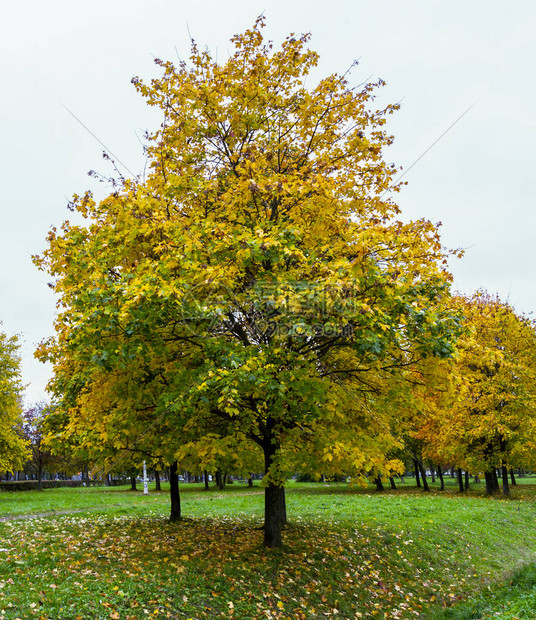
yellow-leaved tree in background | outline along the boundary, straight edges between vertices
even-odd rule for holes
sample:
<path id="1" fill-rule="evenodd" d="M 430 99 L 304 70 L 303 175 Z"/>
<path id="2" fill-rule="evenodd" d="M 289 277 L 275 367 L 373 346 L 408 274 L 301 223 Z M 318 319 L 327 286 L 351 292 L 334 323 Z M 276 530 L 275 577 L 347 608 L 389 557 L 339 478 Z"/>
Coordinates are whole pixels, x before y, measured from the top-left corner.
<path id="1" fill-rule="evenodd" d="M 22 468 L 29 455 L 28 444 L 22 433 L 22 392 L 23 386 L 21 381 L 20 362 L 18 351 L 19 346 L 17 336 L 8 336 L 0 330 L 0 472 L 17 470 Z"/>

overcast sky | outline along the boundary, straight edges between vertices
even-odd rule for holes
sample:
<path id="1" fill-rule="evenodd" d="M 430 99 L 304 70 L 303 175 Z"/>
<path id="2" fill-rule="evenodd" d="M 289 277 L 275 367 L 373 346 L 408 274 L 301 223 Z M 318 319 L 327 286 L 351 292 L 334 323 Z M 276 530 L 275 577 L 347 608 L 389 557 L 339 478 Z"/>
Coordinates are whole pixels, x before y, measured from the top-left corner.
<path id="1" fill-rule="evenodd" d="M 230 51 L 229 37 L 250 27 L 261 12 L 267 17 L 266 35 L 278 43 L 290 32 L 312 32 L 311 47 L 322 55 L 318 75 L 345 71 L 355 58 L 360 63 L 352 78 L 357 82 L 382 77 L 387 83 L 379 97 L 379 103 L 401 102 L 402 108 L 388 127 L 397 139 L 386 157 L 407 169 L 473 104 L 472 108 L 404 177 L 409 183 L 397 200 L 408 218 L 424 217 L 442 223 L 445 246 L 467 248 L 465 257 L 452 265 L 456 289 L 468 293 L 482 287 L 507 299 L 525 314 L 536 308 L 534 277 L 536 211 L 534 182 L 536 131 L 534 64 L 536 60 L 536 3 L 526 0 L 508 4 L 494 0 L 456 0 L 308 1 L 300 0 L 94 0 L 84 3 L 71 0 L 28 1 L 3 3 L 0 27 L 2 97 L 0 103 L 1 178 L 0 315 L 4 332 L 21 334 L 23 380 L 27 385 L 27 404 L 43 397 L 50 370 L 33 359 L 35 344 L 52 333 L 55 301 L 46 279 L 32 264 L 31 255 L 43 251 L 48 229 L 72 215 L 65 208 L 71 194 L 92 188 L 99 197 L 105 189 L 86 175 L 90 168 L 109 173 L 109 166 L 101 159 L 102 147 L 62 106 L 67 106 L 131 170 L 138 173 L 143 165 L 140 136 L 160 123 L 157 112 L 147 107 L 130 82 L 134 74 L 146 79 L 159 74 L 153 59 L 188 58 L 190 32 L 199 45 L 214 50 L 223 61 Z"/>

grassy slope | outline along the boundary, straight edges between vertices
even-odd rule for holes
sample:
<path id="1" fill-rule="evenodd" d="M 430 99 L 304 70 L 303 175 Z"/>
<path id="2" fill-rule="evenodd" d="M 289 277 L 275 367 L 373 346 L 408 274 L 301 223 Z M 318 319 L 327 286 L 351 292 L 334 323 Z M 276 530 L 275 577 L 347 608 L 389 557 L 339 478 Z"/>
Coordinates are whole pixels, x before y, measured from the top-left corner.
<path id="1" fill-rule="evenodd" d="M 182 485 L 183 513 L 189 519 L 179 524 L 167 523 L 168 499 L 166 493 L 144 495 L 120 489 L 66 489 L 0 494 L 0 515 L 88 509 L 76 514 L 0 523 L 0 567 L 0 606 L 5 618 L 219 618 L 312 618 L 327 617 L 428 618 L 479 589 L 485 604 L 490 597 L 489 583 L 531 561 L 536 550 L 535 505 L 536 487 L 525 485 L 514 490 L 522 499 L 510 501 L 484 499 L 476 491 L 461 499 L 453 492 L 425 494 L 406 487 L 392 494 L 350 489 L 343 485 L 291 484 L 287 501 L 290 523 L 285 535 L 286 547 L 283 551 L 263 550 L 260 527 L 263 510 L 261 489 L 234 484 L 224 492 L 204 492 L 200 485 Z M 534 591 L 532 582 L 521 574 L 519 584 L 502 592 L 496 604 L 510 594 L 526 603 Z M 478 618 L 470 608 L 461 606 L 458 615 L 441 617 Z"/>
<path id="2" fill-rule="evenodd" d="M 520 569 L 508 577 L 502 585 L 490 585 L 475 595 L 468 601 L 442 611 L 436 614 L 437 620 L 466 620 L 483 619 L 506 620 L 536 618 L 536 564 L 534 563 Z"/>

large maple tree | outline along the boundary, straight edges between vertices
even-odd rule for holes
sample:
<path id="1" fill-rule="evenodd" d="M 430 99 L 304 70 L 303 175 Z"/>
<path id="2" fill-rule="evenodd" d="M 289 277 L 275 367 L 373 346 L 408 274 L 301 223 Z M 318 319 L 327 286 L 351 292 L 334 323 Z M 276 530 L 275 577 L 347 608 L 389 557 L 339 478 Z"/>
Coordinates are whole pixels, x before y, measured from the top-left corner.
<path id="1" fill-rule="evenodd" d="M 53 276 L 60 303 L 55 338 L 41 345 L 40 356 L 54 361 L 56 396 L 69 393 L 72 403 L 95 393 L 94 373 L 131 374 L 131 391 L 159 380 L 153 409 L 173 431 L 178 455 L 183 444 L 202 447 L 204 434 L 253 442 L 263 452 L 265 473 L 265 546 L 280 546 L 284 511 L 285 455 L 315 449 L 320 466 L 338 461 L 354 473 L 392 471 L 393 463 L 381 457 L 391 442 L 386 415 L 369 399 L 400 370 L 425 355 L 449 356 L 458 326 L 448 304 L 450 276 L 436 226 L 425 220 L 403 223 L 391 197 L 397 168 L 383 159 L 383 149 L 393 141 L 383 128 L 387 118 L 398 106 L 373 109 L 374 91 L 382 82 L 352 87 L 348 76 L 330 75 L 309 88 L 305 84 L 319 57 L 307 47 L 309 35 L 290 35 L 277 50 L 263 38 L 264 19 L 259 18 L 253 28 L 232 38 L 234 53 L 222 64 L 193 44 L 189 63 L 160 62 L 162 77 L 147 84 L 136 78 L 134 83 L 149 104 L 162 109 L 163 126 L 148 139 L 149 174 L 143 179 L 125 180 L 97 205 L 89 194 L 74 199 L 71 207 L 87 218 L 87 226 L 65 225 L 49 233 L 49 247 L 36 262 Z M 140 415 L 131 415 L 134 427 L 143 432 Z"/>

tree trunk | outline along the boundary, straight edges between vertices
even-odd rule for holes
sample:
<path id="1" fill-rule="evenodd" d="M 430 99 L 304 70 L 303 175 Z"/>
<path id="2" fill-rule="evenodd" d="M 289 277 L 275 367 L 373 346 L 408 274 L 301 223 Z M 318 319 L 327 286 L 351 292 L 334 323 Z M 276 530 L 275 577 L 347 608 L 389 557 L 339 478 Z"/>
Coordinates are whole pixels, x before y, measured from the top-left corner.
<path id="1" fill-rule="evenodd" d="M 419 461 L 418 464 L 420 471 L 422 479 L 423 485 L 423 489 L 425 492 L 429 492 L 430 490 L 427 480 L 426 475 L 425 469 L 423 464 L 422 461 Z"/>
<path id="2" fill-rule="evenodd" d="M 43 470 L 41 466 L 39 466 L 38 469 L 38 482 L 37 489 L 41 491 L 43 488 L 42 482 L 43 474 Z"/>
<path id="3" fill-rule="evenodd" d="M 517 483 L 515 477 L 513 468 L 511 468 L 510 471 L 511 481 L 511 485 L 517 485 Z"/>
<path id="4" fill-rule="evenodd" d="M 392 490 L 396 490 L 396 486 L 395 481 L 393 476 L 391 476 L 389 477 L 390 485 Z"/>
<path id="5" fill-rule="evenodd" d="M 493 484 L 493 485 L 496 492 L 500 491 L 499 490 L 499 485 L 497 471 L 494 467 L 492 474 Z"/>
<path id="6" fill-rule="evenodd" d="M 375 478 L 375 482 L 377 490 L 381 492 L 382 490 L 383 492 L 384 488 L 380 475 L 379 475 Z"/>
<path id="7" fill-rule="evenodd" d="M 464 479 L 465 483 L 464 484 L 466 492 L 468 489 L 469 491 L 469 473 L 466 469 L 465 473 L 465 477 Z"/>
<path id="8" fill-rule="evenodd" d="M 131 476 L 130 479 L 131 485 L 131 489 L 132 491 L 136 491 L 137 490 L 136 483 L 136 478 L 135 476 Z"/>
<path id="9" fill-rule="evenodd" d="M 155 473 L 154 471 L 155 477 L 155 490 L 157 491 L 161 491 L 161 484 L 160 471 L 155 469 Z"/>
<path id="10" fill-rule="evenodd" d="M 277 472 L 273 471 L 272 465 L 279 451 L 279 446 L 276 441 L 274 435 L 274 421 L 269 417 L 266 423 L 266 432 L 263 447 L 265 463 L 265 475 L 269 476 L 269 482 L 265 488 L 265 511 L 264 534 L 264 546 L 270 548 L 277 548 L 282 546 L 282 528 L 286 523 L 286 509 L 285 492 L 284 488 L 281 484 L 277 484 Z"/>
<path id="11" fill-rule="evenodd" d="M 250 475 L 247 481 L 248 483 L 248 488 L 253 488 L 253 479 L 251 475 Z"/>
<path id="12" fill-rule="evenodd" d="M 203 473 L 204 483 L 204 490 L 207 491 L 209 490 L 209 482 L 208 471 L 206 470 L 205 469 Z"/>
<path id="13" fill-rule="evenodd" d="M 502 470 L 502 489 L 503 495 L 504 497 L 508 497 L 510 496 L 509 485 L 508 474 L 508 470 L 506 465 L 503 461 Z"/>
<path id="14" fill-rule="evenodd" d="M 224 478 L 225 478 L 220 469 L 218 469 L 215 474 L 216 484 L 218 490 L 223 490 L 224 488 Z"/>
<path id="15" fill-rule="evenodd" d="M 459 489 L 459 490 L 462 494 L 464 490 L 463 475 L 462 470 L 463 469 L 459 468 L 457 470 L 457 477 Z"/>
<path id="16" fill-rule="evenodd" d="M 488 471 L 484 472 L 485 479 L 486 485 L 486 495 L 492 495 L 499 491 L 498 483 L 495 470 L 493 469 L 492 471 Z"/>
<path id="17" fill-rule="evenodd" d="M 270 482 L 265 488 L 265 504 L 264 545 L 266 547 L 273 548 L 282 546 L 282 527 L 286 521 L 285 508 L 285 502 L 284 487 L 278 486 Z"/>
<path id="18" fill-rule="evenodd" d="M 432 465 L 430 469 L 431 473 L 431 479 L 432 483 L 435 483 L 435 469 Z"/>
<path id="19" fill-rule="evenodd" d="M 440 465 L 437 467 L 437 471 L 440 482 L 440 490 L 445 490 L 445 486 L 444 481 L 442 469 Z"/>
<path id="20" fill-rule="evenodd" d="M 181 520 L 181 507 L 179 487 L 178 464 L 175 460 L 170 466 L 169 472 L 170 492 L 170 516 L 169 520 L 173 522 Z"/>
<path id="21" fill-rule="evenodd" d="M 416 486 L 419 488 L 421 488 L 420 477 L 419 471 L 419 467 L 418 463 L 416 459 L 413 459 L 414 467 L 416 482 Z"/>

